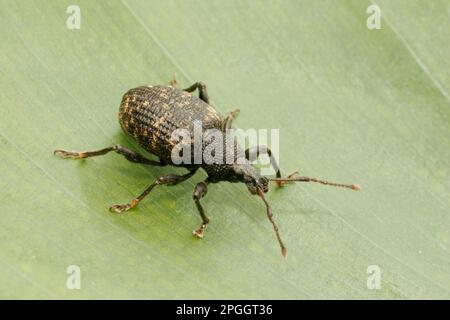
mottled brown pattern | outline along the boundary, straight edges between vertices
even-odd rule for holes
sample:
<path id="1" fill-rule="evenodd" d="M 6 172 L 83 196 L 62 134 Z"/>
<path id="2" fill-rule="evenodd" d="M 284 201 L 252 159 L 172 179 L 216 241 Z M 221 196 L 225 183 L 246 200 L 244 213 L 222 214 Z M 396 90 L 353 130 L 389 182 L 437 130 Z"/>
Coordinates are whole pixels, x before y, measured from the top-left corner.
<path id="1" fill-rule="evenodd" d="M 186 129 L 190 132 L 193 132 L 193 124 L 196 119 L 202 122 L 203 129 L 221 128 L 221 117 L 219 113 L 206 103 L 198 98 L 171 86 L 158 86 L 142 86 L 129 90 L 123 97 L 119 112 L 119 121 L 122 128 L 125 132 L 131 136 L 146 150 L 156 155 L 162 160 L 167 163 L 171 163 L 171 153 L 174 143 L 171 139 L 172 132 L 176 129 Z"/>

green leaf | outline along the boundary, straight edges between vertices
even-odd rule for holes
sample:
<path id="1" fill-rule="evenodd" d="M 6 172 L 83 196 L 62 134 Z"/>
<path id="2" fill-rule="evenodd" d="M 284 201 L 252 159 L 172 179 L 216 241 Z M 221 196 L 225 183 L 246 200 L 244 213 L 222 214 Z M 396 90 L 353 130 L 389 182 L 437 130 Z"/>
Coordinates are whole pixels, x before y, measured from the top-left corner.
<path id="1" fill-rule="evenodd" d="M 381 12 L 381 29 L 369 30 L 366 25 L 368 1 L 87 1 L 76 1 L 81 10 L 81 29 L 67 29 L 67 8 L 73 1 L 6 1 L 1 1 L 0 56 L 0 200 L 2 205 L 0 229 L 0 297 L 5 298 L 358 298 L 450 298 L 449 212 L 450 106 L 450 6 L 448 1 L 376 0 Z M 137 208 L 122 216 L 108 212 L 109 205 L 129 201 L 161 174 L 184 171 L 178 168 L 156 168 L 133 164 L 115 154 L 79 161 L 60 160 L 51 153 L 56 147 L 77 150 L 97 149 L 119 143 L 136 149 L 135 144 L 120 131 L 116 116 L 122 93 L 137 85 L 167 83 L 176 72 L 183 88 L 200 79 L 207 84 L 213 105 L 221 114 L 239 107 L 238 128 L 280 128 L 280 161 L 284 174 L 297 170 L 305 175 L 361 184 L 360 193 L 320 185 L 299 183 L 270 191 L 268 197 L 290 254 L 287 260 L 282 259 L 262 202 L 249 194 L 244 185 L 223 183 L 211 186 L 203 203 L 212 221 L 203 240 L 194 239 L 190 233 L 201 222 L 191 197 L 193 186 L 206 177 L 200 172 L 189 181 L 173 187 L 159 187 Z M 69 290 L 66 286 L 69 265 L 79 265 L 81 272 L 81 290 Z M 367 268 L 375 264 L 381 269 L 381 290 L 369 290 Z"/>

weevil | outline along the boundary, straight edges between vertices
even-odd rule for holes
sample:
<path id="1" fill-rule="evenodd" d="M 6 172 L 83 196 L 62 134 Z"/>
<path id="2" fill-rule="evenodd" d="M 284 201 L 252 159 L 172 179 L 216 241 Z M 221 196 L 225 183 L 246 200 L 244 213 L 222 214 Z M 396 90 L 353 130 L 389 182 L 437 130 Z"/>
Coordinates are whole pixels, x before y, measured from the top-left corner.
<path id="1" fill-rule="evenodd" d="M 238 108 L 222 116 L 211 106 L 206 86 L 203 82 L 197 82 L 189 87 L 182 90 L 178 89 L 178 83 L 174 78 L 169 85 L 156 85 L 142 86 L 131 89 L 124 94 L 119 108 L 118 117 L 119 123 L 124 132 L 133 138 L 141 147 L 158 158 L 158 160 L 151 160 L 135 151 L 120 145 L 116 145 L 98 150 L 78 152 L 56 149 L 53 153 L 64 158 L 84 159 L 90 157 L 104 155 L 110 152 L 118 153 L 131 162 L 155 166 L 164 166 L 168 165 L 184 167 L 189 171 L 185 174 L 169 174 L 163 175 L 154 180 L 141 194 L 126 204 L 111 205 L 110 212 L 123 213 L 137 206 L 155 187 L 163 185 L 175 185 L 191 178 L 201 167 L 207 174 L 207 179 L 196 184 L 192 196 L 202 221 L 199 227 L 193 231 L 193 235 L 202 239 L 210 221 L 200 201 L 206 195 L 208 184 L 224 181 L 244 183 L 251 194 L 259 196 L 265 204 L 267 216 L 272 225 L 283 256 L 287 257 L 287 250 L 280 236 L 278 226 L 274 220 L 272 210 L 265 197 L 269 189 L 269 181 L 275 182 L 280 187 L 287 182 L 316 182 L 321 184 L 358 190 L 359 186 L 355 184 L 344 184 L 303 176 L 299 176 L 297 172 L 283 177 L 273 154 L 267 146 L 258 146 L 247 148 L 244 153 L 246 158 L 238 162 L 237 155 L 241 154 L 242 148 L 234 141 L 233 160 L 220 163 L 193 162 L 179 164 L 173 161 L 172 154 L 174 143 L 172 134 L 175 130 L 182 129 L 193 132 L 193 122 L 198 121 L 202 124 L 202 130 L 211 129 L 216 129 L 225 135 L 232 127 L 233 122 L 239 113 Z M 261 154 L 265 154 L 270 158 L 270 162 L 275 172 L 275 177 L 262 176 L 252 164 Z M 198 97 L 191 94 L 198 89 Z M 230 156 L 224 154 L 224 159 Z"/>

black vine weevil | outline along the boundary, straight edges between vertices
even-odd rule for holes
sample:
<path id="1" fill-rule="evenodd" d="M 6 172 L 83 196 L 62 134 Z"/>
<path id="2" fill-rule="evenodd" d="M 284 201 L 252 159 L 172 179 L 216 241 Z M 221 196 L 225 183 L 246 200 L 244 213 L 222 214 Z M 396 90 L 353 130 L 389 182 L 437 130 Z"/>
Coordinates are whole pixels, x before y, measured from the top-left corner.
<path id="1" fill-rule="evenodd" d="M 202 219 L 202 223 L 198 229 L 193 231 L 194 236 L 202 238 L 209 221 L 200 202 L 201 198 L 206 194 L 208 184 L 224 181 L 245 183 L 251 194 L 255 194 L 261 197 L 265 204 L 268 218 L 272 224 L 281 249 L 282 255 L 287 257 L 287 251 L 281 239 L 269 205 L 264 196 L 269 189 L 268 185 L 269 181 L 275 181 L 280 187 L 283 183 L 295 181 L 313 182 L 359 190 L 359 185 L 342 184 L 306 177 L 298 176 L 294 173 L 282 179 L 276 160 L 267 146 L 260 146 L 249 148 L 244 153 L 237 143 L 233 140 L 231 160 L 221 163 L 191 162 L 178 164 L 173 161 L 172 154 L 175 144 L 172 133 L 176 130 L 183 129 L 193 133 L 194 129 L 194 122 L 200 121 L 203 130 L 216 129 L 225 136 L 237 114 L 239 110 L 232 111 L 223 117 L 210 105 L 206 87 L 202 82 L 198 82 L 183 90 L 177 89 L 177 82 L 174 78 L 170 85 L 142 86 L 129 90 L 123 97 L 119 111 L 119 122 L 123 130 L 137 141 L 141 147 L 158 157 L 159 161 L 151 160 L 125 147 L 118 145 L 94 151 L 76 152 L 57 149 L 54 153 L 64 158 L 70 158 L 81 159 L 89 157 L 103 155 L 112 151 L 122 155 L 130 161 L 137 163 L 159 166 L 171 165 L 185 167 L 189 172 L 183 175 L 170 174 L 159 177 L 141 194 L 128 204 L 111 206 L 109 210 L 121 213 L 134 207 L 148 195 L 155 186 L 162 185 L 174 185 L 184 181 L 193 176 L 199 168 L 203 168 L 209 176 L 206 180 L 197 184 L 193 193 L 193 199 Z M 267 154 L 276 173 L 276 178 L 261 176 L 251 164 L 260 154 Z M 223 148 L 223 159 L 229 158 L 228 149 Z M 200 93 L 198 98 L 189 94 L 197 89 Z M 238 158 L 239 154 L 245 154 L 245 159 Z M 201 151 L 205 150 L 205 145 L 201 144 Z M 193 145 L 192 139 L 188 142 Z"/>

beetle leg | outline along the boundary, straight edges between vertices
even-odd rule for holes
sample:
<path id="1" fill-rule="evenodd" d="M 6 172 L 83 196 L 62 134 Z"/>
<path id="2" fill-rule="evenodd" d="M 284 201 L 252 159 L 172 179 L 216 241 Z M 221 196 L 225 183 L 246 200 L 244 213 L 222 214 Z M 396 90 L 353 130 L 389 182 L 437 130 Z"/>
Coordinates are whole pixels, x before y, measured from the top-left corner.
<path id="1" fill-rule="evenodd" d="M 201 204 L 200 205 L 200 200 L 207 192 L 207 181 L 205 181 L 197 184 L 194 190 L 193 194 L 193 198 L 194 200 L 199 213 L 202 219 L 202 223 L 198 229 L 193 231 L 193 235 L 199 238 L 203 238 L 204 236 L 204 232 L 206 228 L 210 221 L 208 217 L 207 217 Z"/>
<path id="2" fill-rule="evenodd" d="M 299 172 L 297 171 L 294 172 L 288 175 L 284 178 L 282 178 L 287 180 L 285 181 L 276 181 L 277 186 L 280 187 L 286 184 L 294 182 L 295 181 L 290 181 L 287 179 L 293 179 L 297 176 L 299 176 Z"/>
<path id="3" fill-rule="evenodd" d="M 251 162 L 255 161 L 259 156 L 261 154 L 266 154 L 269 156 L 271 164 L 276 173 L 276 178 L 281 178 L 281 173 L 278 165 L 275 158 L 272 153 L 270 149 L 266 146 L 262 145 L 259 146 L 251 147 L 245 150 L 245 154 L 247 159 Z"/>
<path id="4" fill-rule="evenodd" d="M 162 161 L 156 161 L 148 159 L 134 151 L 124 147 L 120 145 L 115 145 L 115 146 L 93 151 L 77 152 L 58 149 L 54 151 L 54 154 L 64 158 L 83 159 L 89 157 L 104 155 L 112 151 L 122 155 L 128 160 L 132 162 L 157 166 L 164 166 L 167 164 Z"/>
<path id="5" fill-rule="evenodd" d="M 260 154 L 266 154 L 270 157 L 270 161 L 272 166 L 276 173 L 276 178 L 281 178 L 281 173 L 278 165 L 271 151 L 267 146 L 261 145 L 262 146 L 251 147 L 246 150 L 245 151 L 246 159 L 252 162 L 256 160 Z M 280 187 L 285 184 L 289 183 L 291 181 L 278 181 L 277 179 L 276 183 L 278 187 Z M 290 174 L 286 177 L 286 179 L 290 179 L 298 175 L 297 171 Z"/>
<path id="6" fill-rule="evenodd" d="M 177 77 L 176 73 L 174 73 L 172 79 L 169 83 L 170 86 L 177 88 L 179 83 L 177 79 Z"/>
<path id="7" fill-rule="evenodd" d="M 281 178 L 281 173 L 278 165 L 271 151 L 267 146 L 262 145 L 260 146 L 253 147 L 246 149 L 245 153 L 247 160 L 251 161 L 251 162 L 256 160 L 260 154 L 266 154 L 270 157 L 270 161 L 272 166 L 276 173 L 276 178 Z M 291 181 L 280 181 L 276 180 L 276 183 L 278 187 L 280 187 L 285 184 L 289 183 Z M 286 179 L 290 179 L 295 177 L 298 173 L 297 171 L 290 174 L 286 177 Z"/>
<path id="8" fill-rule="evenodd" d="M 227 113 L 225 116 L 222 121 L 222 130 L 224 131 L 228 129 L 231 129 L 233 121 L 234 121 L 239 114 L 240 113 L 240 109 L 236 109 L 232 111 Z"/>
<path id="9" fill-rule="evenodd" d="M 183 89 L 183 91 L 192 92 L 198 89 L 199 93 L 199 98 L 205 102 L 209 104 L 209 98 L 206 86 L 203 82 L 199 81 L 190 86 L 190 87 Z"/>
<path id="10" fill-rule="evenodd" d="M 114 205 L 109 208 L 111 212 L 121 213 L 129 210 L 135 207 L 152 191 L 154 187 L 165 184 L 170 185 L 174 185 L 184 181 L 191 177 L 195 174 L 196 170 L 195 169 L 184 175 L 167 174 L 159 177 L 148 187 L 136 198 L 132 200 L 129 204 Z"/>

